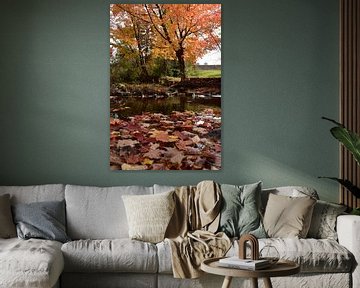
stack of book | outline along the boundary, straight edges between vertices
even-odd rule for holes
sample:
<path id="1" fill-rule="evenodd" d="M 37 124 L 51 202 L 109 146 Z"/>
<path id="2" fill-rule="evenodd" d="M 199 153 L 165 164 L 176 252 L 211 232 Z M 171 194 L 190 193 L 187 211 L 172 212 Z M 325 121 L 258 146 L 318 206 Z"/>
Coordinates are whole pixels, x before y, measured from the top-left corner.
<path id="1" fill-rule="evenodd" d="M 254 260 L 248 259 L 241 259 L 237 256 L 227 258 L 223 258 L 219 260 L 219 266 L 231 268 L 243 269 L 250 270 L 256 270 L 263 269 L 267 268 L 271 266 L 271 262 L 269 260 L 265 259 Z"/>

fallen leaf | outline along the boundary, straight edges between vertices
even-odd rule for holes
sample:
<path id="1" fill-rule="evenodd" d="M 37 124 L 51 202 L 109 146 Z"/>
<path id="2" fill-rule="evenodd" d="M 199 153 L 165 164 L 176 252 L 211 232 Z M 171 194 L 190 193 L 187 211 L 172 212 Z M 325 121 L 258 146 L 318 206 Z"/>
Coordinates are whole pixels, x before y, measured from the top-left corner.
<path id="1" fill-rule="evenodd" d="M 166 168 L 164 164 L 160 163 L 156 163 L 152 165 L 152 170 L 166 170 Z"/>
<path id="2" fill-rule="evenodd" d="M 169 158 L 170 158 L 175 155 L 179 153 L 181 153 L 177 148 L 171 147 L 166 147 L 166 149 L 165 147 L 166 151 L 164 151 L 164 156 L 165 156 Z"/>
<path id="3" fill-rule="evenodd" d="M 151 133 L 150 137 L 154 138 L 158 141 L 165 142 L 174 142 L 178 140 L 178 137 L 174 135 L 169 135 L 167 131 L 157 130 L 156 130 L 152 132 Z"/>
<path id="4" fill-rule="evenodd" d="M 208 134 L 208 130 L 204 128 L 200 127 L 195 127 L 194 126 L 193 131 L 201 135 L 205 135 Z"/>
<path id="5" fill-rule="evenodd" d="M 147 166 L 145 165 L 132 165 L 124 163 L 124 164 L 121 165 L 121 169 L 124 170 L 146 170 L 147 168 Z"/>
<path id="6" fill-rule="evenodd" d="M 120 137 L 120 132 L 118 131 L 112 131 L 110 137 L 110 139 L 114 139 L 115 138 Z"/>
<path id="7" fill-rule="evenodd" d="M 110 125 L 114 126 L 112 125 L 118 125 L 120 123 L 120 119 L 116 119 L 112 118 L 110 120 Z"/>
<path id="8" fill-rule="evenodd" d="M 123 139 L 125 140 L 119 140 L 117 144 L 117 148 L 122 148 L 128 146 L 132 147 L 137 144 L 139 144 L 139 142 L 135 140 L 127 139 Z"/>
<path id="9" fill-rule="evenodd" d="M 147 158 L 145 158 L 141 163 L 145 165 L 149 165 L 153 164 L 154 161 Z"/>
<path id="10" fill-rule="evenodd" d="M 111 153 L 110 156 L 110 163 L 113 164 L 120 165 L 124 162 L 122 162 L 120 157 L 114 153 Z"/>
<path id="11" fill-rule="evenodd" d="M 154 150 L 160 147 L 161 146 L 157 143 L 153 143 L 149 145 L 151 146 L 149 148 L 153 150 Z"/>
<path id="12" fill-rule="evenodd" d="M 184 140 L 188 139 L 189 138 L 185 133 L 178 131 L 176 131 L 172 134 L 178 137 L 179 139 Z"/>
<path id="13" fill-rule="evenodd" d="M 125 160 L 127 164 L 136 164 L 141 162 L 141 157 L 139 155 L 131 154 L 129 156 L 125 157 Z"/>
<path id="14" fill-rule="evenodd" d="M 174 163 L 175 164 L 181 164 L 182 161 L 185 157 L 183 153 L 179 152 L 179 153 L 171 157 L 170 162 Z"/>
<path id="15" fill-rule="evenodd" d="M 188 146 L 193 144 L 193 141 L 191 140 L 186 140 L 188 141 L 179 140 L 181 141 L 177 141 L 176 144 L 175 144 L 178 149 L 183 150 L 187 150 L 187 148 L 190 148 Z"/>
<path id="16" fill-rule="evenodd" d="M 192 138 L 190 139 L 195 143 L 199 143 L 201 141 L 200 137 L 196 135 L 197 136 L 195 136 Z"/>
<path id="17" fill-rule="evenodd" d="M 159 159 L 161 158 L 161 154 L 162 154 L 161 150 L 151 149 L 146 153 L 145 152 L 144 157 L 147 157 L 151 159 Z"/>

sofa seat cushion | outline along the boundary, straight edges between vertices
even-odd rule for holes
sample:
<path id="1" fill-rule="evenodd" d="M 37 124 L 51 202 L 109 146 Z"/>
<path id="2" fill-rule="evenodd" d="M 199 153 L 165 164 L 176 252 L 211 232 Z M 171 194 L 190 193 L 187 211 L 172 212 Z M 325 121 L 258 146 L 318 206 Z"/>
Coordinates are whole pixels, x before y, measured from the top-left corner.
<path id="1" fill-rule="evenodd" d="M 46 288 L 54 286 L 63 270 L 64 264 L 64 260 L 61 251 L 61 243 L 54 241 L 35 239 L 24 240 L 16 238 L 12 238 L 10 239 L 0 239 L 0 287 L 25 287 L 29 288 L 33 287 L 42 288 L 42 287 Z"/>
<path id="2" fill-rule="evenodd" d="M 266 245 L 274 246 L 280 254 L 280 258 L 294 261 L 300 265 L 302 273 L 323 273 L 332 272 L 336 273 L 345 272 L 350 272 L 354 264 L 353 255 L 344 247 L 334 240 L 326 239 L 318 239 L 278 238 L 268 238 L 266 239 L 259 239 L 259 248 L 260 250 Z M 171 258 L 171 249 L 166 240 L 157 244 L 159 264 L 159 273 L 166 274 L 172 273 Z M 227 256 L 233 256 L 238 255 L 238 243 L 236 240 L 227 254 Z M 250 250 L 248 254 L 250 255 Z"/>
<path id="3" fill-rule="evenodd" d="M 265 239 L 259 239 L 259 247 L 260 251 L 266 245 L 275 247 L 278 252 L 281 259 L 285 259 L 293 261 L 300 265 L 302 274 L 311 272 L 313 273 L 342 272 L 350 272 L 354 264 L 354 259 L 352 254 L 343 246 L 342 246 L 336 241 L 328 239 L 317 239 L 309 238 L 305 239 L 293 238 L 269 238 Z M 238 248 L 237 241 L 228 253 L 228 256 L 236 255 Z"/>
<path id="4" fill-rule="evenodd" d="M 314 239 L 310 238 L 306 239 L 273 238 L 273 239 L 263 239 L 263 245 L 270 245 L 275 247 L 278 251 L 281 258 L 297 262 L 301 267 L 301 272 L 350 272 L 353 266 L 354 260 L 353 255 L 343 246 L 342 246 L 336 241 L 328 239 Z"/>
<path id="5" fill-rule="evenodd" d="M 150 243 L 133 240 L 126 238 L 120 239 L 88 240 L 80 240 L 68 242 L 63 245 L 61 249 L 63 253 L 65 262 L 65 272 L 122 272 L 145 273 L 156 273 L 158 267 L 156 246 Z"/>

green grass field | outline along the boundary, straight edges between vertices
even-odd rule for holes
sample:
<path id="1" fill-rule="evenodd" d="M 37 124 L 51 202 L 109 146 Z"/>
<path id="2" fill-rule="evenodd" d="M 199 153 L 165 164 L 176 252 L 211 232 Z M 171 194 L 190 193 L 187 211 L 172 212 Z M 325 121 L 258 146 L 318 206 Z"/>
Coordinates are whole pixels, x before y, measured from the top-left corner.
<path id="1" fill-rule="evenodd" d="M 188 71 L 188 77 L 203 78 L 221 78 L 221 70 L 191 70 L 193 71 Z"/>

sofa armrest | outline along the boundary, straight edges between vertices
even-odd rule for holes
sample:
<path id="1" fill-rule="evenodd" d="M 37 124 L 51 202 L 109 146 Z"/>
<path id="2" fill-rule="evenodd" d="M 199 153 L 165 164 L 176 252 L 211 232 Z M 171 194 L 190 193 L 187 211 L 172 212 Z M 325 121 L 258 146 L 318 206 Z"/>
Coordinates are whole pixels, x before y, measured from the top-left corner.
<path id="1" fill-rule="evenodd" d="M 345 247 L 354 255 L 356 263 L 352 273 L 353 287 L 360 287 L 360 216 L 352 215 L 342 215 L 337 217 L 337 231 L 339 244 Z"/>

